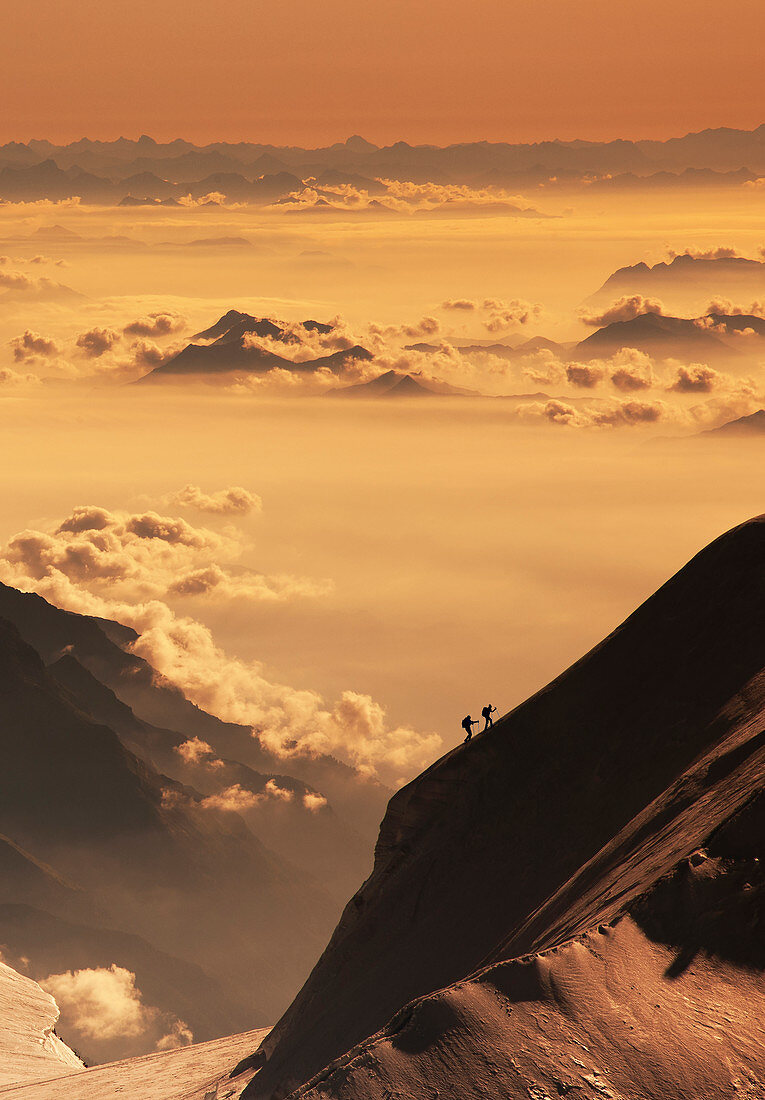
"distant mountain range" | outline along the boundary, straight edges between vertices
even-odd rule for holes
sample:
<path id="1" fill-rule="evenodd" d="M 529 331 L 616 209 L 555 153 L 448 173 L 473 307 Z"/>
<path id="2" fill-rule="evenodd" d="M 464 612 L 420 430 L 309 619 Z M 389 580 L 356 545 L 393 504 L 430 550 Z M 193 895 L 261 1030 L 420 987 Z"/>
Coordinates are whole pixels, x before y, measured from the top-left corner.
<path id="1" fill-rule="evenodd" d="M 307 376 L 325 370 L 338 377 L 338 386 L 327 395 L 359 398 L 445 396 L 477 397 L 480 393 L 411 371 L 388 370 L 365 382 L 342 385 L 352 364 L 374 361 L 373 354 L 360 345 L 298 361 L 275 350 L 280 345 L 293 346 L 301 344 L 299 332 L 286 323 L 230 310 L 206 329 L 196 334 L 187 346 L 133 384 L 147 385 L 198 380 L 205 383 L 228 382 L 238 375 L 266 375 L 277 370 Z M 491 355 L 514 363 L 543 350 L 553 353 L 561 362 L 585 362 L 609 357 L 626 348 L 638 349 L 656 359 L 675 358 L 681 361 L 720 365 L 745 363 L 748 357 L 763 355 L 765 335 L 765 319 L 754 315 L 713 313 L 694 319 L 647 312 L 630 319 L 604 325 L 577 344 L 563 344 L 538 336 L 514 346 L 509 344 L 463 345 L 454 349 L 464 357 Z M 297 326 L 309 333 L 331 334 L 331 325 L 307 319 Z M 428 354 L 439 351 L 437 344 L 415 343 L 403 349 Z"/>
<path id="2" fill-rule="evenodd" d="M 7 201 L 66 198 L 77 193 L 85 202 L 114 203 L 126 199 L 173 200 L 190 193 L 195 199 L 218 191 L 234 202 L 277 202 L 310 178 L 318 188 L 346 183 L 380 197 L 379 178 L 502 187 L 556 180 L 560 184 L 584 182 L 591 187 L 675 186 L 736 185 L 765 173 L 765 124 L 752 131 L 726 128 L 711 129 L 664 141 L 551 141 L 529 144 L 474 142 L 441 147 L 398 142 L 381 148 L 358 136 L 330 146 L 313 149 L 248 143 L 212 143 L 203 147 L 181 140 L 159 144 L 149 137 L 102 142 L 85 139 L 64 145 L 38 140 L 0 145 L 0 198 Z"/>
<path id="3" fill-rule="evenodd" d="M 672 295 L 672 301 L 700 300 L 704 297 L 711 298 L 716 295 L 737 296 L 750 293 L 754 298 L 765 293 L 765 262 L 736 256 L 712 256 L 683 254 L 676 256 L 669 262 L 660 262 L 652 266 L 643 262 L 622 268 L 613 273 L 587 301 L 593 304 L 606 303 L 625 295 L 640 294 L 647 296 Z"/>

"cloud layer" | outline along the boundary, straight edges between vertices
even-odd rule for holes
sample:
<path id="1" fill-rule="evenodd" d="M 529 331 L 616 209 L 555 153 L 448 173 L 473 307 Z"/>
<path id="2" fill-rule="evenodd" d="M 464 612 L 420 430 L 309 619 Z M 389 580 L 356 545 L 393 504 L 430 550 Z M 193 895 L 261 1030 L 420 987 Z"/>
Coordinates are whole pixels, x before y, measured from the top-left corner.
<path id="1" fill-rule="evenodd" d="M 152 510 L 133 513 L 81 505 L 49 530 L 26 530 L 12 537 L 0 553 L 0 579 L 23 590 L 34 590 L 64 609 L 116 619 L 140 632 L 134 649 L 199 705 L 227 720 L 250 724 L 270 749 L 284 758 L 305 753 L 335 755 L 367 774 L 396 785 L 420 770 L 437 755 L 442 741 L 438 735 L 388 723 L 384 708 L 367 695 L 347 689 L 331 704 L 315 692 L 271 681 L 260 663 L 229 656 L 217 645 L 209 628 L 179 610 L 179 601 L 243 599 L 276 603 L 327 595 L 330 584 L 292 576 L 264 576 L 240 567 L 233 571 L 220 563 L 240 557 L 245 545 L 231 528 L 219 532 L 191 525 L 181 517 L 164 515 Z M 189 761 L 205 759 L 209 746 L 191 741 L 185 748 Z M 203 495 L 217 502 L 232 499 L 224 492 Z"/>

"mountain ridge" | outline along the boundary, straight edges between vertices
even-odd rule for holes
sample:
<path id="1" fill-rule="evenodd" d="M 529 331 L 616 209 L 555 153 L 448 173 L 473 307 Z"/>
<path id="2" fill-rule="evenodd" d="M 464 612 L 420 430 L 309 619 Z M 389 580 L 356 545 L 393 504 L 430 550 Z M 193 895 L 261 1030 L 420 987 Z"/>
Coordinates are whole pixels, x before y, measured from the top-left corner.
<path id="1" fill-rule="evenodd" d="M 341 1083 L 354 1075 L 352 1050 L 382 1028 L 394 1037 L 396 1013 L 419 998 L 437 999 L 487 965 L 514 965 L 529 952 L 554 951 L 600 921 L 613 920 L 757 795 L 765 757 L 765 739 L 760 726 L 765 705 L 765 646 L 757 625 L 765 605 L 762 572 L 765 548 L 765 517 L 759 517 L 720 537 L 697 556 L 599 645 L 549 685 L 466 746 L 453 750 L 393 797 L 381 829 L 372 876 L 347 907 L 333 937 L 303 990 L 259 1051 L 262 1067 L 244 1094 L 250 1098 L 310 1094 L 312 1080 L 332 1096 L 367 1095 Z M 473 1095 L 452 1073 L 453 1095 Z M 332 1063 L 346 1066 L 332 1086 Z M 596 892 L 588 902 L 587 883 Z"/>

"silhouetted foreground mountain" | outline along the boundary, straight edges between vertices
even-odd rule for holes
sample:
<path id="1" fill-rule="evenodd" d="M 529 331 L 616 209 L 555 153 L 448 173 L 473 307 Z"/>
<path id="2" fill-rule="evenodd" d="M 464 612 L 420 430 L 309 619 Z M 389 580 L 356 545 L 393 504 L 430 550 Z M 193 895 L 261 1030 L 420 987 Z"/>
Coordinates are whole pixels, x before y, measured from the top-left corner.
<path id="1" fill-rule="evenodd" d="M 403 1096 L 547 1098 L 567 1094 L 666 1099 L 758 1094 L 765 1072 L 765 945 L 765 799 L 761 787 L 765 758 L 765 516 L 732 530 L 705 549 L 587 656 L 473 742 L 455 749 L 393 796 L 381 828 L 373 875 L 349 902 L 334 936 L 297 999 L 253 1059 L 263 1065 L 243 1095 L 275 1099 L 289 1095 L 356 1100 Z"/>

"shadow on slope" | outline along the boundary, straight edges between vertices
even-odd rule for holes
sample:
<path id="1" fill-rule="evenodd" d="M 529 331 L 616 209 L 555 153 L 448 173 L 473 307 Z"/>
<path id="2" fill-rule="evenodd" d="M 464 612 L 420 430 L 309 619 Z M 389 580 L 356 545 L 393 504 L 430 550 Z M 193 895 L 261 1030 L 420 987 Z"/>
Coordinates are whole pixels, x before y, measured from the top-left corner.
<path id="1" fill-rule="evenodd" d="M 765 685 L 765 640 L 761 628 L 765 606 L 765 518 L 735 528 L 705 549 L 589 655 L 471 744 L 452 751 L 392 798 L 380 833 L 373 876 L 349 903 L 333 938 L 299 996 L 263 1046 L 264 1065 L 246 1092 L 262 1098 L 285 1095 L 384 1025 L 407 1002 L 459 981 L 482 967 L 534 951 L 552 951 L 606 919 L 614 919 L 745 804 L 760 784 L 765 753 L 761 735 Z M 645 969 L 653 975 L 658 957 L 648 944 Z M 467 1086 L 454 1095 L 474 1095 Z M 662 976 L 672 957 L 661 960 Z"/>

